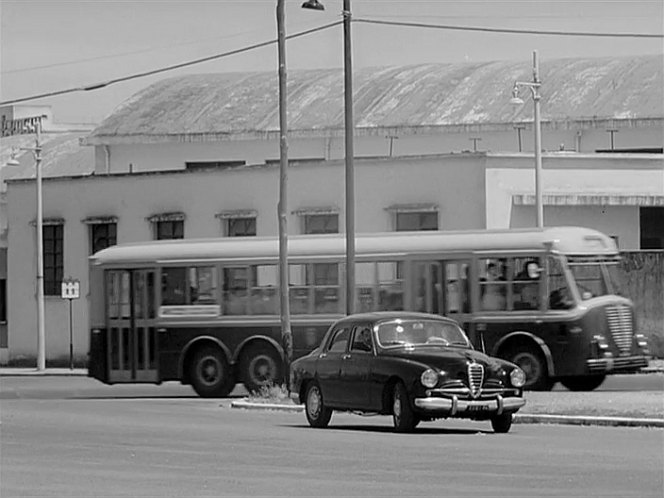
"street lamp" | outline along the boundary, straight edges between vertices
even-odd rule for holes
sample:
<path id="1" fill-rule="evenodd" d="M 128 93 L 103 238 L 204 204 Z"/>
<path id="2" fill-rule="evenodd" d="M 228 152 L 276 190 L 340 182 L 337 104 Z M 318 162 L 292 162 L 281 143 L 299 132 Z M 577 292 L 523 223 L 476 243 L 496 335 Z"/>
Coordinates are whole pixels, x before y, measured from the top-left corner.
<path id="1" fill-rule="evenodd" d="M 38 329 L 37 346 L 38 351 L 37 358 L 37 370 L 41 371 L 45 371 L 45 336 L 44 303 L 43 242 L 43 202 L 42 185 L 41 154 L 42 150 L 40 136 L 42 115 L 38 117 L 21 119 L 13 121 L 18 134 L 26 133 L 24 130 L 35 134 L 35 147 L 19 148 L 19 150 L 31 151 L 35 157 L 36 179 L 36 237 L 37 245 L 36 249 L 37 255 L 36 281 L 37 285 L 37 325 Z M 10 166 L 16 166 L 20 164 L 13 156 L 6 164 Z"/>
<path id="2" fill-rule="evenodd" d="M 355 303 L 355 217 L 354 186 L 353 115 L 352 72 L 351 27 L 351 15 L 350 0 L 343 0 L 344 51 L 344 95 L 345 109 L 344 113 L 345 119 L 345 203 L 346 225 L 346 314 L 354 313 Z M 308 0 L 301 6 L 305 9 L 324 10 L 324 6 L 317 0 Z"/>
<path id="3" fill-rule="evenodd" d="M 541 97 L 539 90 L 541 86 L 541 82 L 539 78 L 539 69 L 538 64 L 537 51 L 533 51 L 533 82 L 526 82 L 516 81 L 513 88 L 510 104 L 517 106 L 521 106 L 524 102 L 519 96 L 519 91 L 520 87 L 524 86 L 530 89 L 534 105 L 534 138 L 535 142 L 534 146 L 535 150 L 535 190 L 537 217 L 537 227 L 542 228 L 544 224 L 543 219 L 543 208 L 541 182 L 542 161 L 541 156 L 541 129 L 540 106 Z"/>

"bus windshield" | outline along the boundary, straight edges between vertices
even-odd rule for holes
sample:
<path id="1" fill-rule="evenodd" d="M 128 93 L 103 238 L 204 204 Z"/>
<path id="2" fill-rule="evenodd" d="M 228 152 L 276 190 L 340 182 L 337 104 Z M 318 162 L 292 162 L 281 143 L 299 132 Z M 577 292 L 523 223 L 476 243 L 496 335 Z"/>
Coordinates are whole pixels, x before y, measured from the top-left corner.
<path id="1" fill-rule="evenodd" d="M 602 261 L 579 261 L 569 260 L 569 267 L 573 275 L 580 296 L 582 300 L 587 300 L 596 297 L 619 293 L 620 288 L 617 263 Z"/>

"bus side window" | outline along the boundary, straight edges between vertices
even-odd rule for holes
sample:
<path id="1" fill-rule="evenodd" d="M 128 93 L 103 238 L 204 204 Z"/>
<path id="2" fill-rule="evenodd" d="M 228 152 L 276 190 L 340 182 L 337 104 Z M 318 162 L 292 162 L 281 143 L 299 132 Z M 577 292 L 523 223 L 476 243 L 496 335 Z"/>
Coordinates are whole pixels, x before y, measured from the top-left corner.
<path id="1" fill-rule="evenodd" d="M 186 271 L 186 267 L 166 267 L 162 269 L 162 305 L 182 305 L 186 304 L 186 288 L 187 284 Z"/>
<path id="2" fill-rule="evenodd" d="M 470 299 L 468 273 L 469 269 L 468 262 L 455 261 L 445 262 L 445 313 L 466 313 L 470 312 Z"/>
<path id="3" fill-rule="evenodd" d="M 232 267 L 223 269 L 223 285 L 222 289 L 223 309 L 223 313 L 227 315 L 242 315 L 247 314 L 247 294 L 249 285 L 248 278 L 248 267 Z"/>
<path id="4" fill-rule="evenodd" d="M 392 261 L 390 262 L 377 262 L 378 278 L 378 303 L 377 310 L 383 311 L 404 310 L 404 290 L 402 276 L 399 271 L 399 265 L 401 262 Z"/>
<path id="5" fill-rule="evenodd" d="M 528 265 L 535 263 L 539 268 L 540 264 L 537 258 L 529 258 L 514 258 L 512 267 L 513 297 L 513 310 L 535 310 L 539 309 L 539 276 L 535 277 L 529 274 Z"/>
<path id="6" fill-rule="evenodd" d="M 483 268 L 480 285 L 481 295 L 481 309 L 487 311 L 505 310 L 507 302 L 507 286 L 505 274 L 506 268 L 506 260 L 502 259 L 488 259 L 482 262 L 484 267 Z"/>

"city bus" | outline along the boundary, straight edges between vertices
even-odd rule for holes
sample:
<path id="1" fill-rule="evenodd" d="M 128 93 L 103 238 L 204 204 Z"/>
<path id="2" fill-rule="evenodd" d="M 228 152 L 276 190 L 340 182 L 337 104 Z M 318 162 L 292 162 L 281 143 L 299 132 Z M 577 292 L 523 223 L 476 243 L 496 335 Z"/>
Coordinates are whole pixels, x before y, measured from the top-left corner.
<path id="1" fill-rule="evenodd" d="M 548 390 L 558 381 L 571 390 L 591 390 L 599 386 L 607 374 L 637 371 L 648 364 L 649 354 L 646 338 L 638 332 L 633 303 L 621 291 L 618 270 L 619 253 L 613 239 L 599 232 L 581 227 L 550 227 L 539 229 L 398 232 L 357 234 L 355 256 L 356 294 L 355 313 L 376 310 L 413 310 L 453 317 L 462 325 L 478 350 L 516 363 L 527 373 L 527 390 Z M 106 248 L 90 257 L 90 327 L 89 375 L 105 383 L 158 383 L 175 380 L 190 385 L 202 397 L 224 397 L 240 382 L 251 392 L 269 383 L 280 383 L 285 377 L 285 356 L 282 348 L 278 276 L 278 237 L 205 238 L 122 244 Z M 294 360 L 315 348 L 331 323 L 345 314 L 345 236 L 340 234 L 290 236 L 288 243 L 289 298 Z"/>

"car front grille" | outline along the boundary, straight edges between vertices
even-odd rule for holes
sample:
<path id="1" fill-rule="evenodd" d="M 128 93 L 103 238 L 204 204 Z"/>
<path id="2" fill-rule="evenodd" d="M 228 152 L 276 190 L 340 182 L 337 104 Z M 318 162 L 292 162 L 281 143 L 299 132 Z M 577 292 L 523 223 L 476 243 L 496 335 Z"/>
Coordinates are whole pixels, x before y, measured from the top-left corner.
<path id="1" fill-rule="evenodd" d="M 614 342 L 620 353 L 627 354 L 631 349 L 633 332 L 632 327 L 632 311 L 629 305 L 619 304 L 606 307 L 606 312 L 610 331 Z"/>
<path id="2" fill-rule="evenodd" d="M 469 363 L 468 366 L 468 378 L 469 386 L 471 393 L 472 397 L 477 397 L 480 393 L 484 377 L 484 369 L 482 365 L 477 363 Z"/>

